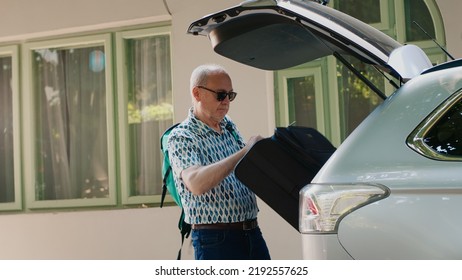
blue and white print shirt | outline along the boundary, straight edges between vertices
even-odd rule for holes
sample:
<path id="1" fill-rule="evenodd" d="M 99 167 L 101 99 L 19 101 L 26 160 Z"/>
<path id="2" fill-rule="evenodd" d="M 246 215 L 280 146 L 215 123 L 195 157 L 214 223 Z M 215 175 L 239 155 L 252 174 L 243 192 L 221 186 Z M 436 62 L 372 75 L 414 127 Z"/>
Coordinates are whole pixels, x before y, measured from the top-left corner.
<path id="1" fill-rule="evenodd" d="M 176 185 L 185 213 L 185 222 L 192 224 L 224 223 L 239 222 L 256 218 L 258 211 L 255 194 L 238 180 L 233 172 L 229 175 L 218 185 L 204 194 L 194 195 L 187 189 L 180 177 L 181 171 L 192 166 L 205 166 L 219 161 L 239 151 L 244 144 L 234 124 L 227 115 L 221 123 L 222 134 L 215 131 L 196 118 L 190 108 L 188 118 L 176 127 L 170 134 L 168 141 L 168 151 Z"/>

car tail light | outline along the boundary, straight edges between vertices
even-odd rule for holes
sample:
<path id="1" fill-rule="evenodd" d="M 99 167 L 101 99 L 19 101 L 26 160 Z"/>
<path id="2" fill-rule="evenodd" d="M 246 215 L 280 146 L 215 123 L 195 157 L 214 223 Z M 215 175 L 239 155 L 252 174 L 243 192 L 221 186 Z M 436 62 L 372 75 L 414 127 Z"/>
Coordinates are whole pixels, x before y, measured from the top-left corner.
<path id="1" fill-rule="evenodd" d="M 375 202 L 388 196 L 389 190 L 385 186 L 374 184 L 309 184 L 300 191 L 299 220 L 299 229 L 301 233 L 337 233 L 338 225 L 342 218 L 353 211 L 365 205 Z"/>

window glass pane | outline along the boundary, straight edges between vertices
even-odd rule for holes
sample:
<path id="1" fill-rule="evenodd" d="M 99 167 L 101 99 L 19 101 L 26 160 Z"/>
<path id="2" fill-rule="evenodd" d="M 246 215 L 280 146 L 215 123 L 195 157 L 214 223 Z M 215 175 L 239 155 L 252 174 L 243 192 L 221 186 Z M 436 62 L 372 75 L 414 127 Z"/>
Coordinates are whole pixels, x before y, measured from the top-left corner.
<path id="1" fill-rule="evenodd" d="M 173 114 L 169 35 L 159 35 L 150 37 L 130 39 L 125 39 L 128 89 L 128 110 L 130 162 L 129 178 L 130 186 L 130 196 L 149 195 L 161 194 L 162 188 L 160 136 L 173 122 Z"/>
<path id="2" fill-rule="evenodd" d="M 364 22 L 369 24 L 380 23 L 381 21 L 380 0 L 368 0 L 364 1 L 350 0 L 341 0 L 336 2 L 338 7 L 335 7 L 339 10 Z"/>
<path id="3" fill-rule="evenodd" d="M 435 151 L 440 154 L 455 156 L 462 156 L 462 102 L 460 99 L 429 131 L 424 137 L 424 141 L 429 147 Z"/>
<path id="4" fill-rule="evenodd" d="M 436 38 L 434 25 L 433 20 L 427 6 L 423 0 L 409 0 L 404 2 L 405 6 L 406 28 L 406 41 L 422 41 L 431 39 L 414 23 L 414 21 L 418 23 L 432 38 Z"/>
<path id="5" fill-rule="evenodd" d="M 49 200 L 104 197 L 108 197 L 108 166 L 106 110 L 105 59 L 104 47 L 100 46 L 93 47 L 50 49 L 45 48 L 33 51 L 34 95 L 36 137 L 35 141 L 36 149 L 36 200 Z"/>
<path id="6" fill-rule="evenodd" d="M 14 171 L 13 126 L 13 108 L 12 81 L 12 57 L 0 57 L 0 203 L 11 202 L 15 202 L 14 183 Z"/>
<path id="7" fill-rule="evenodd" d="M 317 128 L 316 109 L 315 86 L 315 81 L 314 76 L 308 76 L 304 77 L 290 78 L 287 81 L 288 92 L 289 102 L 289 123 L 292 124 L 293 123 L 298 126 L 303 126 L 308 127 Z"/>
<path id="8" fill-rule="evenodd" d="M 382 99 L 356 76 L 349 69 L 339 62 L 337 65 L 337 70 L 338 88 L 340 104 L 341 117 L 342 141 L 366 118 L 382 101 Z M 374 84 L 378 88 L 384 92 L 385 86 L 383 76 L 372 67 L 350 56 L 344 56 L 351 64 Z"/>

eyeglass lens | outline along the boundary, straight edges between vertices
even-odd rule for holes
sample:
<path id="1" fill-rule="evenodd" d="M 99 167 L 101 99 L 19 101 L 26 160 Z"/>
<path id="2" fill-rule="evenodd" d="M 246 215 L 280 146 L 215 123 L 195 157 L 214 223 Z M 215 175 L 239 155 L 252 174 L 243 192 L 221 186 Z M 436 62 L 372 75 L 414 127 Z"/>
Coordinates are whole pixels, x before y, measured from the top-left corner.
<path id="1" fill-rule="evenodd" d="M 231 91 L 232 92 L 218 91 L 216 92 L 217 96 L 217 100 L 219 101 L 223 101 L 228 95 L 230 101 L 233 101 L 235 99 L 236 95 L 236 93 Z"/>
<path id="2" fill-rule="evenodd" d="M 198 87 L 206 90 L 216 94 L 216 97 L 217 101 L 222 101 L 228 96 L 230 101 L 233 101 L 237 95 L 237 93 L 232 91 L 228 92 L 222 90 L 218 91 L 215 91 L 206 87 L 202 86 L 198 86 Z"/>

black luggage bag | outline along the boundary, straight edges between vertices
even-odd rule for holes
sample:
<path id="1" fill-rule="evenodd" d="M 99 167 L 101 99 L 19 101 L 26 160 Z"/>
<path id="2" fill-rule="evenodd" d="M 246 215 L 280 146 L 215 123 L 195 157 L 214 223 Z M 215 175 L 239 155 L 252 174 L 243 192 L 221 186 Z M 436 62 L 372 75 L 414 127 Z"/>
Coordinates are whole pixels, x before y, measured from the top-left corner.
<path id="1" fill-rule="evenodd" d="M 256 195 L 266 203 L 298 231 L 299 201 L 299 192 L 301 188 L 310 183 L 314 176 L 333 153 L 336 149 L 323 135 L 313 128 L 293 126 L 276 128 L 273 136 L 257 142 L 237 165 L 235 171 L 237 178 L 253 191 Z"/>

